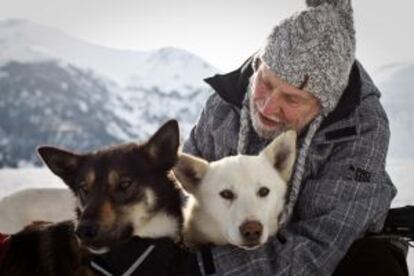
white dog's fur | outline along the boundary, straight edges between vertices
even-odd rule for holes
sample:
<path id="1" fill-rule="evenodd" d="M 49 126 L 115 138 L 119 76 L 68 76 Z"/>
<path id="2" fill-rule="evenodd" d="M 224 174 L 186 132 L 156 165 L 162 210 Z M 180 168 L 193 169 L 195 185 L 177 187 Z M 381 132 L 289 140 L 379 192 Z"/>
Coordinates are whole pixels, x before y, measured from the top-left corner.
<path id="1" fill-rule="evenodd" d="M 57 188 L 29 188 L 14 193 L 1 199 L 0 202 L 0 233 L 11 234 L 21 230 L 26 226 L 30 224 L 34 221 L 40 221 L 57 222 L 76 218 L 75 217 L 75 201 L 69 189 Z"/>
<path id="2" fill-rule="evenodd" d="M 189 245 L 196 245 L 210 243 L 218 245 L 231 244 L 246 249 L 253 249 L 265 243 L 269 237 L 275 234 L 278 229 L 278 218 L 284 206 L 287 189 L 287 183 L 290 178 L 296 155 L 296 132 L 288 131 L 277 138 L 257 156 L 238 155 L 229 157 L 210 163 L 202 159 L 182 153 L 178 163 L 174 169 L 174 173 L 186 191 L 193 196 L 194 203 L 188 213 L 184 230 L 184 240 Z M 246 239 L 245 231 L 256 231 L 257 239 Z M 230 198 L 233 194 L 234 198 Z"/>

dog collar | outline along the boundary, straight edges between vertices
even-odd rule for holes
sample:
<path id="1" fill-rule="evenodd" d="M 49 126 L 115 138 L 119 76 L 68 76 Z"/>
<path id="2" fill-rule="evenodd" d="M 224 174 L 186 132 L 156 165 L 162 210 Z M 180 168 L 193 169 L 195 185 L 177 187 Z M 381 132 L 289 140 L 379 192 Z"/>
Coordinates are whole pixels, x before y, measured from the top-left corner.
<path id="1" fill-rule="evenodd" d="M 140 265 L 144 262 L 154 249 L 156 245 L 149 245 L 144 251 L 144 252 L 137 257 L 135 261 L 133 261 L 131 265 L 121 274 L 119 275 L 125 276 L 129 276 L 133 275 Z M 94 258 L 90 263 L 91 268 L 96 271 L 106 276 L 111 276 L 118 275 L 110 271 L 104 259 L 97 257 L 99 258 Z"/>

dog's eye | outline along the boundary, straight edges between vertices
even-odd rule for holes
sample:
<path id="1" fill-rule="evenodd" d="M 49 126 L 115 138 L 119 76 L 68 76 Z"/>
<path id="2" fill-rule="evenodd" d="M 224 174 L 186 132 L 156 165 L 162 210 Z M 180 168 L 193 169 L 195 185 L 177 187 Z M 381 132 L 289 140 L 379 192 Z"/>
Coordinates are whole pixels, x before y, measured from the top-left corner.
<path id="1" fill-rule="evenodd" d="M 220 192 L 220 196 L 225 199 L 229 200 L 233 200 L 235 198 L 235 194 L 232 191 L 228 190 L 224 190 Z"/>
<path id="2" fill-rule="evenodd" d="M 258 192 L 259 193 L 257 193 L 259 197 L 265 197 L 269 194 L 270 190 L 266 187 L 261 187 Z"/>
<path id="3" fill-rule="evenodd" d="M 132 181 L 127 179 L 128 180 L 123 180 L 119 182 L 118 187 L 121 190 L 125 190 L 129 188 L 132 184 Z"/>
<path id="4" fill-rule="evenodd" d="M 87 183 L 83 181 L 81 182 L 80 182 L 79 186 L 79 190 L 80 196 L 84 198 L 89 194 L 89 190 L 86 184 Z"/>

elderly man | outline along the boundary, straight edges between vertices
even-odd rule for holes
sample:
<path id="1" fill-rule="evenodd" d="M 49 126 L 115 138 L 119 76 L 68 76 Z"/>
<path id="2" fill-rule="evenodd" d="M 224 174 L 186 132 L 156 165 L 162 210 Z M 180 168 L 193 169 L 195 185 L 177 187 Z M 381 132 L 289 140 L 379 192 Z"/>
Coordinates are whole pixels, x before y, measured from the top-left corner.
<path id="1" fill-rule="evenodd" d="M 210 161 L 238 153 L 255 154 L 286 129 L 293 128 L 300 134 L 298 140 L 300 146 L 286 209 L 282 215 L 283 228 L 277 237 L 256 252 L 248 252 L 233 248 L 211 248 L 211 254 L 204 254 L 204 259 L 210 259 L 210 266 L 202 265 L 203 273 L 214 272 L 219 275 L 331 275 L 354 242 L 368 233 L 379 231 L 382 227 L 386 213 L 395 194 L 395 189 L 384 168 L 389 140 L 389 131 L 387 117 L 379 101 L 380 94 L 363 68 L 355 59 L 355 35 L 351 5 L 349 0 L 326 1 L 308 0 L 308 9 L 284 21 L 273 29 L 262 50 L 239 69 L 226 75 L 219 75 L 206 80 L 215 91 L 207 102 L 198 121 L 184 147 L 184 151 L 204 158 Z M 367 251 L 366 256 L 347 256 L 347 261 L 338 268 L 336 275 L 407 275 L 404 255 L 399 249 L 387 241 L 364 238 L 355 243 L 353 248 L 360 253 Z M 357 272 L 359 265 L 354 259 L 372 257 L 360 266 L 361 272 Z"/>

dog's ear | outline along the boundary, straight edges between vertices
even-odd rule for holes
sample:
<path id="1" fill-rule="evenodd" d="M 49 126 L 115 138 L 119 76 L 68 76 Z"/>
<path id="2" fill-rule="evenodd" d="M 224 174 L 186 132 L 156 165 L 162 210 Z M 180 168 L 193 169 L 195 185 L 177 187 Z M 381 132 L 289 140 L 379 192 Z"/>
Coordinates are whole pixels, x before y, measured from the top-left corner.
<path id="1" fill-rule="evenodd" d="M 179 153 L 178 163 L 174 166 L 173 171 L 176 177 L 180 182 L 182 186 L 186 191 L 190 193 L 194 193 L 207 171 L 209 166 L 209 163 L 203 159 L 195 157 L 191 155 L 183 153 Z"/>
<path id="2" fill-rule="evenodd" d="M 72 152 L 54 147 L 46 146 L 42 146 L 37 149 L 37 151 L 43 161 L 49 168 L 52 172 L 60 177 L 65 180 L 73 174 L 78 167 L 81 159 L 81 155 L 76 154 Z"/>
<path id="3" fill-rule="evenodd" d="M 160 127 L 156 133 L 149 139 L 145 146 L 150 158 L 155 161 L 154 163 L 158 165 L 162 169 L 167 170 L 171 169 L 177 160 L 177 155 L 179 144 L 179 131 L 178 122 L 175 120 L 170 120 Z"/>
<path id="4" fill-rule="evenodd" d="M 270 161 L 273 166 L 279 173 L 284 181 L 288 182 L 291 176 L 296 156 L 296 142 L 297 136 L 296 131 L 290 130 L 281 134 L 270 143 L 261 153 Z"/>

